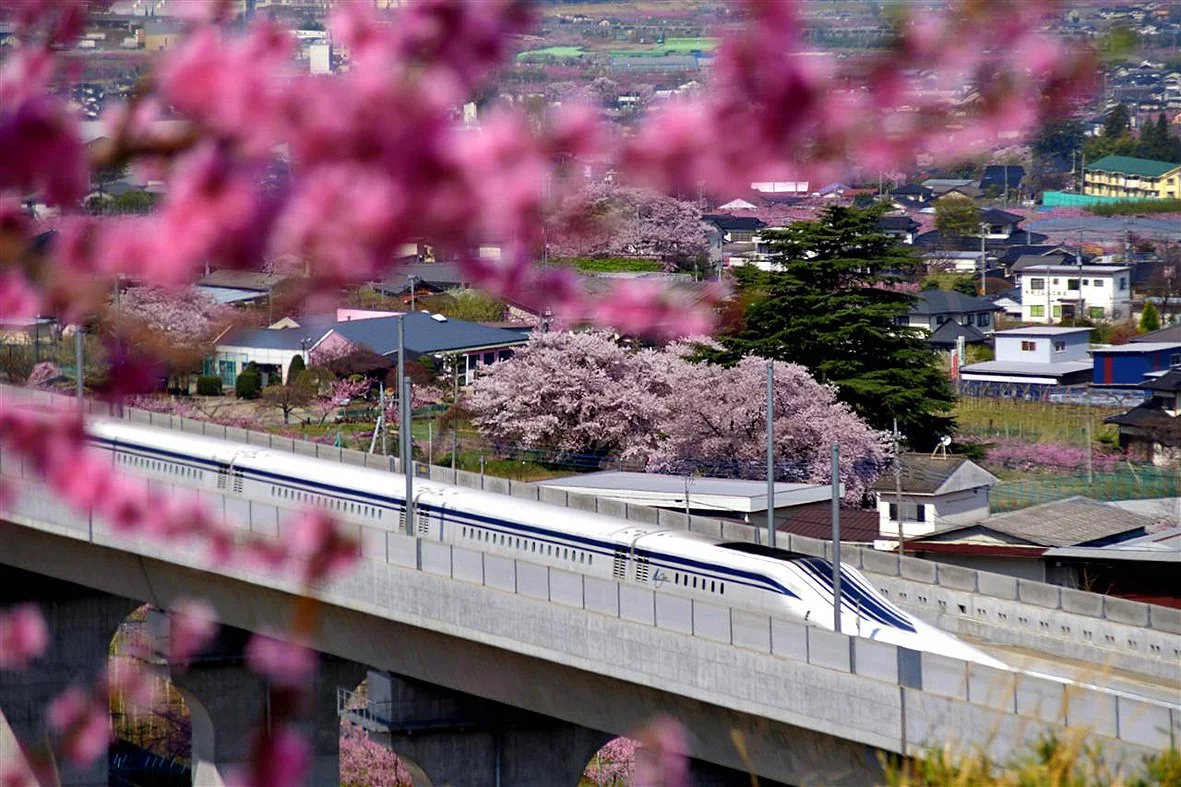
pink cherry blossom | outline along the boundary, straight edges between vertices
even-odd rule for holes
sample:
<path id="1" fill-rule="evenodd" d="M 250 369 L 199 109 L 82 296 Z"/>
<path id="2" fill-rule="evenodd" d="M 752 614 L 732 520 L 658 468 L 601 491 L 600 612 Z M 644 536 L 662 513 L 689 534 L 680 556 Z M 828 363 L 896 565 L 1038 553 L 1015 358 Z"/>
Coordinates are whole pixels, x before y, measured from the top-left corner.
<path id="1" fill-rule="evenodd" d="M 316 669 L 316 657 L 314 652 L 303 646 L 272 636 L 257 634 L 250 639 L 246 652 L 247 661 L 251 669 L 277 686 L 297 689 L 304 688 Z"/>
<path id="2" fill-rule="evenodd" d="M 340 573 L 352 565 L 359 556 L 359 544 L 353 539 L 343 536 L 329 516 L 321 511 L 311 511 L 299 517 L 292 526 L 290 552 L 299 564 L 299 574 L 305 584 L 311 584 Z"/>
<path id="3" fill-rule="evenodd" d="M 49 636 L 47 627 L 39 609 L 31 604 L 21 604 L 0 612 L 0 669 L 8 669 L 17 670 L 25 668 L 29 662 L 41 656 L 47 648 Z"/>
<path id="4" fill-rule="evenodd" d="M 311 762 L 311 754 L 307 743 L 297 732 L 286 726 L 276 726 L 268 732 L 256 732 L 248 766 L 232 773 L 227 780 L 228 787 L 303 787 Z"/>
<path id="5" fill-rule="evenodd" d="M 199 599 L 183 598 L 173 603 L 170 613 L 169 652 L 169 663 L 175 667 L 182 667 L 205 648 L 214 638 L 218 629 L 216 609 L 209 602 Z"/>
<path id="6" fill-rule="evenodd" d="M 57 734 L 58 745 L 68 761 L 76 767 L 86 767 L 105 754 L 112 735 L 107 696 L 101 692 L 88 691 L 73 685 L 53 700 L 48 709 L 48 720 L 50 728 Z"/>

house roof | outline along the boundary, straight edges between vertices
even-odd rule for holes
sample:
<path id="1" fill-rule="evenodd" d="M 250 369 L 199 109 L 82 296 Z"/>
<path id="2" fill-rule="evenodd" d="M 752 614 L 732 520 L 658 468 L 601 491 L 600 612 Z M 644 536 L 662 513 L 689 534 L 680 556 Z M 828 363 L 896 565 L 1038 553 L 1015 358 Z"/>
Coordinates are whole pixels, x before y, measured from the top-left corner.
<path id="1" fill-rule="evenodd" d="M 1152 518 L 1124 510 L 1112 505 L 1080 496 L 1076 496 L 1033 506 L 1016 511 L 991 516 L 975 524 L 950 528 L 910 540 L 920 550 L 925 542 L 996 543 L 997 539 L 989 534 L 999 534 L 1032 546 L 1053 547 L 1079 546 L 1103 541 L 1127 534 L 1129 538 L 1140 535 L 1155 522 Z"/>
<path id="2" fill-rule="evenodd" d="M 980 245 L 979 236 L 945 237 L 937 230 L 932 230 L 916 236 L 915 243 L 922 246 L 934 246 L 953 247 L 969 251 L 979 251 Z M 1047 240 L 1048 236 L 1042 233 L 1034 232 L 1021 229 L 1008 238 L 986 238 L 985 248 L 1001 254 L 1020 239 L 1028 242 L 1023 245 L 1040 244 Z"/>
<path id="3" fill-rule="evenodd" d="M 1093 370 L 1093 361 L 1069 361 L 1054 363 L 1020 362 L 1010 361 L 989 361 L 962 366 L 960 370 L 962 374 L 998 374 L 1014 376 L 1041 377 L 1060 377 L 1074 373 Z"/>
<path id="4" fill-rule="evenodd" d="M 385 293 L 398 294 L 409 291 L 409 277 L 413 275 L 420 282 L 443 288 L 453 288 L 462 286 L 467 280 L 460 270 L 457 264 L 449 262 L 437 262 L 433 263 L 410 263 L 398 266 L 396 273 L 389 276 L 374 288 Z"/>
<path id="5" fill-rule="evenodd" d="M 1010 224 L 1014 225 L 1021 222 L 1024 217 L 1020 215 L 1011 213 L 997 209 L 985 209 L 980 212 L 980 217 L 982 222 L 988 224 Z"/>
<path id="6" fill-rule="evenodd" d="M 940 178 L 933 178 L 923 181 L 922 186 L 932 190 L 945 189 L 952 189 L 973 184 L 972 179 Z"/>
<path id="7" fill-rule="evenodd" d="M 1011 267 L 1012 273 L 1021 272 L 1032 267 L 1051 265 L 1056 266 L 1064 266 L 1069 264 L 1078 258 L 1064 254 L 1048 254 L 1046 255 L 1021 255 L 1015 259 Z M 1077 265 L 1070 266 L 1077 269 Z"/>
<path id="8" fill-rule="evenodd" d="M 932 189 L 926 186 L 915 184 L 907 184 L 892 190 L 890 193 L 893 196 L 920 196 L 929 197 L 933 194 Z"/>
<path id="9" fill-rule="evenodd" d="M 1181 323 L 1174 323 L 1158 330 L 1139 335 L 1131 338 L 1129 342 L 1136 343 L 1147 343 L 1165 341 L 1181 341 Z"/>
<path id="10" fill-rule="evenodd" d="M 982 486 L 990 486 L 998 482 L 997 478 L 965 457 L 952 455 L 936 457 L 926 454 L 911 453 L 900 455 L 897 460 L 899 464 L 902 490 L 903 494 L 944 494 Z M 893 469 L 887 469 L 871 488 L 881 492 L 894 491 L 895 485 Z"/>
<path id="11" fill-rule="evenodd" d="M 1181 164 L 1155 160 L 1113 155 L 1103 157 L 1085 166 L 1087 171 L 1099 171 L 1146 177 L 1158 177 L 1181 167 Z"/>
<path id="12" fill-rule="evenodd" d="M 1049 549 L 1044 553 L 1046 557 L 1058 557 L 1115 560 L 1181 563 L 1181 527 L 1173 527 L 1165 530 L 1099 547 L 1056 547 Z"/>
<path id="13" fill-rule="evenodd" d="M 1020 258 L 1024 256 L 1038 257 L 1052 253 L 1059 253 L 1065 256 L 1073 256 L 1069 254 L 1059 246 L 1047 245 L 1035 245 L 1022 244 L 1009 246 L 999 258 L 1000 262 L 1007 264 L 1015 262 Z"/>
<path id="14" fill-rule="evenodd" d="M 1008 188 L 1015 188 L 1020 185 L 1025 174 L 1024 168 L 1020 165 L 989 165 L 984 168 L 980 184 L 980 189 L 986 189 L 993 186 L 1004 188 L 1007 182 Z"/>
<path id="15" fill-rule="evenodd" d="M 756 217 L 746 216 L 735 216 L 723 214 L 708 214 L 701 217 L 706 221 L 713 223 L 724 231 L 754 231 L 765 228 L 769 225 Z"/>
<path id="16" fill-rule="evenodd" d="M 1025 267 L 1022 272 L 1062 273 L 1060 274 L 1078 273 L 1094 275 L 1114 275 L 1121 272 L 1126 272 L 1131 269 L 1126 266 L 1104 265 L 1062 265 L 1048 264 L 1044 263 Z"/>
<path id="17" fill-rule="evenodd" d="M 1058 336 L 1085 333 L 1090 333 L 1090 328 L 1049 326 L 1029 326 L 1020 328 L 1010 329 L 995 332 L 997 337 L 1014 336 Z"/>
<path id="18" fill-rule="evenodd" d="M 1133 427 L 1150 430 L 1154 441 L 1174 446 L 1181 437 L 1181 421 L 1163 410 L 1157 401 L 1150 400 L 1134 407 L 1124 413 L 1111 416 L 1104 419 L 1104 423 Z"/>
<path id="19" fill-rule="evenodd" d="M 778 532 L 831 541 L 832 535 L 831 502 L 823 502 L 799 506 L 789 510 L 789 518 L 777 527 Z M 840 533 L 842 542 L 871 543 L 880 538 L 880 523 L 879 514 L 876 509 L 861 509 L 842 506 L 840 510 Z"/>
<path id="20" fill-rule="evenodd" d="M 702 477 L 624 471 L 602 471 L 537 482 L 541 485 L 625 501 L 631 504 L 670 507 L 683 507 L 687 482 L 691 509 L 749 513 L 767 510 L 767 489 L 764 481 Z M 831 485 L 777 482 L 775 486 L 775 508 L 823 501 L 831 497 Z"/>
<path id="21" fill-rule="evenodd" d="M 921 226 L 918 222 L 908 216 L 883 216 L 878 220 L 877 225 L 880 229 L 905 231 L 912 232 Z"/>
<path id="22" fill-rule="evenodd" d="M 427 312 L 412 312 L 401 317 L 389 317 L 337 322 L 332 325 L 333 331 L 353 343 L 363 345 L 382 355 L 397 353 L 398 320 L 405 319 L 405 344 L 408 351 L 416 355 L 522 344 L 527 340 L 517 332 L 489 327 L 460 319 L 450 318 L 440 321 Z"/>
<path id="23" fill-rule="evenodd" d="M 919 291 L 910 313 L 914 315 L 923 316 L 946 314 L 959 314 L 973 312 L 986 311 L 990 312 L 999 310 L 995 303 L 986 298 L 968 295 L 954 291 L 937 289 Z"/>
<path id="24" fill-rule="evenodd" d="M 1109 347 L 1095 348 L 1093 353 L 1118 354 L 1125 354 L 1148 353 L 1172 350 L 1181 349 L 1181 342 L 1144 342 L 1136 344 L 1132 344 L 1118 345 Z"/>
<path id="25" fill-rule="evenodd" d="M 958 337 L 963 336 L 965 344 L 975 344 L 987 342 L 987 337 L 975 327 L 962 325 L 953 320 L 948 320 L 934 330 L 927 339 L 928 343 L 937 347 L 956 347 Z"/>
<path id="26" fill-rule="evenodd" d="M 222 269 L 213 271 L 208 275 L 198 280 L 197 284 L 206 286 L 267 292 L 291 277 L 285 274 L 243 270 Z"/>
<path id="27" fill-rule="evenodd" d="M 1153 391 L 1174 392 L 1181 390 L 1181 370 L 1174 369 L 1161 376 L 1140 383 L 1138 387 Z"/>

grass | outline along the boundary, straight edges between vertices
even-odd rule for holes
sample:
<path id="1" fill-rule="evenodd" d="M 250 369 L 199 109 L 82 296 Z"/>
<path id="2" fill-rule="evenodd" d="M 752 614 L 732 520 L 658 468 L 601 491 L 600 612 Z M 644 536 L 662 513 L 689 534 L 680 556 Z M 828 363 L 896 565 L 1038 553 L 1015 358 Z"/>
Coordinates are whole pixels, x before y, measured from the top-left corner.
<path id="1" fill-rule="evenodd" d="M 1015 438 L 1036 442 L 1055 442 L 1084 447 L 1086 443 L 1085 421 L 1087 408 L 1083 406 L 987 398 L 963 397 L 956 403 L 955 414 L 959 433 L 986 439 L 999 438 Z M 1123 412 L 1125 408 L 1091 406 L 1090 411 L 1093 441 L 1114 444 L 1118 437 L 1118 427 L 1102 423 L 1105 417 Z"/>
<path id="2" fill-rule="evenodd" d="M 718 44 L 718 40 L 714 38 L 704 37 L 698 38 L 667 38 L 663 48 L 671 52 L 711 51 L 716 48 Z"/>
<path id="3" fill-rule="evenodd" d="M 633 258 L 561 258 L 553 260 L 554 264 L 571 266 L 584 273 L 606 273 L 629 272 L 635 273 L 652 272 L 659 272 L 664 269 L 662 264 L 656 260 Z"/>
<path id="4" fill-rule="evenodd" d="M 1140 215 L 1164 213 L 1176 213 L 1181 212 L 1181 199 L 1165 199 L 1153 200 L 1130 200 L 1104 204 L 1091 205 L 1084 208 L 1087 212 L 1099 216 L 1117 216 Z"/>
<path id="5" fill-rule="evenodd" d="M 583 57 L 585 53 L 582 47 L 570 46 L 554 46 L 550 47 L 522 52 L 517 54 L 516 59 L 520 61 L 546 57 L 563 58 L 579 58 Z"/>

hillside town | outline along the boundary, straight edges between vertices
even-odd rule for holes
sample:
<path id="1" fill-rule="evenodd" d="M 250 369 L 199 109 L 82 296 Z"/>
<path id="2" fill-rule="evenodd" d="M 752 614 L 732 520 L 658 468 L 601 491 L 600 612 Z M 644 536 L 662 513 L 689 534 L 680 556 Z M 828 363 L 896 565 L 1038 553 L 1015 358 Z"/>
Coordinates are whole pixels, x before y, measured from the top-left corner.
<path id="1" fill-rule="evenodd" d="M 779 121 L 819 140 L 805 156 L 845 146 L 831 161 L 753 171 L 741 159 L 776 147 L 738 130 L 722 101 L 652 142 L 674 150 L 664 159 L 647 148 L 652 120 L 717 99 L 731 44 L 753 22 L 726 2 L 537 3 L 535 25 L 520 29 L 507 11 L 499 49 L 481 38 L 487 18 L 447 34 L 472 46 L 455 53 L 431 26 L 400 28 L 411 0 L 120 0 L 58 17 L 0 11 L 0 84 L 13 85 L 42 67 L 23 62 L 33 28 L 57 64 L 25 109 L 37 124 L 0 106 L 0 135 L 26 156 L 0 166 L 0 452 L 21 456 L 0 482 L 0 505 L 17 499 L 33 467 L 96 511 L 103 498 L 63 479 L 46 452 L 70 443 L 69 429 L 22 443 L 17 401 L 96 415 L 114 437 L 75 430 L 82 443 L 118 452 L 118 424 L 173 430 L 156 439 L 181 452 L 186 433 L 246 445 L 208 461 L 217 494 L 248 494 L 254 452 L 328 459 L 324 489 L 345 489 L 344 463 L 383 471 L 407 486 L 396 526 L 418 539 L 417 569 L 433 536 L 430 502 L 414 503 L 413 484 L 454 485 L 437 505 L 438 538 L 459 556 L 506 545 L 486 512 L 443 526 L 448 506 L 462 506 L 464 489 L 556 502 L 572 522 L 587 511 L 777 560 L 820 560 L 841 634 L 841 547 L 868 576 L 876 559 L 1013 585 L 1015 604 L 1051 591 L 1142 605 L 1151 622 L 1181 610 L 1181 4 L 1068 3 L 1024 32 L 1098 55 L 1065 110 L 1047 113 L 1028 105 L 999 112 L 1029 125 L 949 152 L 919 149 L 877 157 L 834 131 L 841 110 L 800 99 L 800 115 Z M 863 58 L 906 52 L 896 117 L 936 117 L 949 140 L 998 104 L 980 75 L 946 75 L 933 52 L 929 68 L 888 2 L 804 2 L 791 24 L 801 72 L 843 74 Z M 428 706 L 446 718 L 401 727 L 372 711 L 429 702 L 411 673 L 364 672 L 333 697 L 339 781 L 352 787 L 434 783 L 417 775 L 412 738 L 504 725 L 533 729 L 487 697 Z M 147 727 L 120 704 L 109 737 L 111 785 L 201 784 L 198 720 L 182 679 L 171 680 Z M 642 779 L 661 721 L 629 730 L 603 729 L 579 786 L 689 784 Z M 336 500 L 310 484 L 222 506 L 248 518 L 267 505 L 381 520 L 379 494 Z M 613 579 L 698 590 L 698 577 L 635 546 L 603 552 Z M 553 577 L 590 570 L 592 543 L 508 537 L 511 561 L 562 557 L 543 571 L 552 603 L 560 595 Z M 169 611 L 144 605 L 121 625 L 140 647 L 127 661 L 168 665 L 167 645 L 142 643 L 171 631 L 173 647 L 184 635 Z M 179 454 L 116 453 L 113 466 L 176 491 L 200 475 Z M 230 663 L 267 661 L 258 636 L 200 640 L 188 657 Z M 290 640 L 310 648 L 329 571 L 307 573 Z M 346 554 L 316 567 L 380 553 L 392 565 L 395 541 L 357 524 Z M 1163 776 L 1095 784 L 1178 784 L 1176 708 Z M 80 166 L 80 182 L 32 174 L 39 155 Z M 250 546 L 255 567 L 294 566 L 277 547 Z M 526 568 L 501 588 L 481 556 L 479 583 L 524 594 Z M 0 669 L 18 639 L 0 601 Z M 1027 48 L 1004 56 L 1033 74 L 1044 52 Z M 1151 679 L 1153 700 L 1181 689 L 1180 675 Z M 691 604 L 726 604 L 721 578 Z M 234 76 L 273 67 L 268 90 Z M 912 2 L 909 14 L 945 13 L 946 2 Z M 333 103 L 338 83 L 362 97 L 348 106 Z M 776 80 L 752 65 L 760 91 Z"/>

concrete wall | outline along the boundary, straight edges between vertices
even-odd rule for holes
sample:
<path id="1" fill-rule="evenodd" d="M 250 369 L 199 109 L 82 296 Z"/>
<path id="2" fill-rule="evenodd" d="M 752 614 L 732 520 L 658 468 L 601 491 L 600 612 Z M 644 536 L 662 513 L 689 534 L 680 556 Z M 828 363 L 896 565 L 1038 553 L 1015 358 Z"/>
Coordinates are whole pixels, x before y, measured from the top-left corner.
<path id="1" fill-rule="evenodd" d="M 1012 617 L 1036 621 L 1023 626 L 1011 624 L 996 630 L 1002 644 L 1015 644 L 1015 640 L 1050 654 L 1061 655 L 1081 649 L 1099 648 L 1096 660 L 1102 662 L 1114 657 L 1127 660 L 1127 668 L 1153 675 L 1170 674 L 1181 652 L 1174 635 L 1181 634 L 1181 610 L 1119 599 L 1052 585 L 1040 585 L 1038 604 L 1019 596 L 1015 578 L 976 570 L 942 565 L 872 549 L 843 545 L 842 561 L 867 573 L 879 588 L 902 608 L 933 621 L 952 632 L 968 632 L 988 623 L 977 614 L 975 604 L 950 599 L 979 589 L 986 595 L 1012 602 L 1021 613 Z M 180 429 L 182 420 L 205 435 L 290 451 L 301 445 L 308 454 L 334 461 L 363 455 L 329 446 L 284 439 L 267 433 L 243 431 L 124 407 L 119 417 L 161 428 Z M 619 503 L 513 481 L 508 486 L 509 494 L 651 524 L 658 522 L 656 509 Z M 766 531 L 756 525 L 694 516 L 687 522 L 688 530 L 727 540 L 763 543 Z M 430 480 L 504 493 L 503 480 L 429 465 Z M 830 556 L 831 542 L 780 533 L 776 545 L 810 555 Z M 0 384 L 0 395 L 36 401 L 60 400 L 67 397 Z M 394 457 L 364 455 L 365 466 L 397 472 L 400 464 Z M 94 415 L 111 415 L 106 402 L 87 400 L 87 410 Z M 1058 610 L 1066 625 L 1043 625 L 1045 609 Z M 1116 626 L 1120 634 L 1093 636 L 1104 620 Z M 685 527 L 683 517 L 665 516 L 659 523 L 669 527 Z M 1125 632 L 1118 626 L 1135 625 L 1140 631 Z M 944 601 L 943 608 L 937 608 L 935 599 Z"/>
<path id="2" fill-rule="evenodd" d="M 832 784 L 865 782 L 866 751 L 850 751 L 855 767 L 830 745 L 815 757 L 806 757 L 792 739 L 808 733 L 879 750 L 914 753 L 987 722 L 1001 731 L 995 745 L 1007 753 L 1024 744 L 1029 721 L 1045 722 L 1043 703 L 1019 703 L 1015 687 L 1028 677 L 1008 672 L 988 672 L 950 658 L 931 662 L 913 651 L 813 628 L 768 615 L 691 601 L 691 616 L 667 624 L 642 610 L 655 608 L 655 594 L 647 588 L 574 575 L 529 563 L 433 543 L 430 571 L 424 561 L 426 542 L 385 531 L 387 547 L 380 555 L 366 554 L 348 575 L 319 590 L 324 607 L 317 647 L 342 658 L 415 677 L 611 733 L 625 732 L 643 715 L 672 708 L 692 719 L 703 758 L 731 768 L 743 765 L 727 744 L 729 724 L 747 733 L 758 774 L 798 784 L 805 764 L 812 779 Z M 6 548 L 1 561 L 168 608 L 172 599 L 195 591 L 212 597 L 229 624 L 250 628 L 280 624 L 287 618 L 291 598 L 304 590 L 292 580 L 234 567 L 207 568 L 198 551 L 125 535 L 96 520 L 44 504 L 48 490 L 27 481 L 0 536 Z M 1093 709 L 1073 720 L 1096 728 L 1093 738 L 1131 757 L 1161 747 L 1163 728 L 1172 740 L 1181 723 L 1181 706 L 1135 700 L 1134 711 L 1166 725 L 1106 723 L 1104 713 L 1133 701 L 1114 692 L 1080 689 L 1081 707 Z M 492 580 L 491 560 L 509 577 L 530 576 L 529 593 L 519 592 L 518 584 Z M 1065 685 L 1037 685 L 1040 694 L 1065 707 Z M 424 631 L 447 637 L 447 647 L 417 641 Z M 479 646 L 483 657 L 451 653 Z M 208 495 L 208 503 L 227 505 L 225 496 Z M 515 673 L 516 656 L 532 660 Z M 484 564 L 476 572 L 459 555 Z M 256 524 L 248 519 L 239 526 L 253 532 Z"/>

